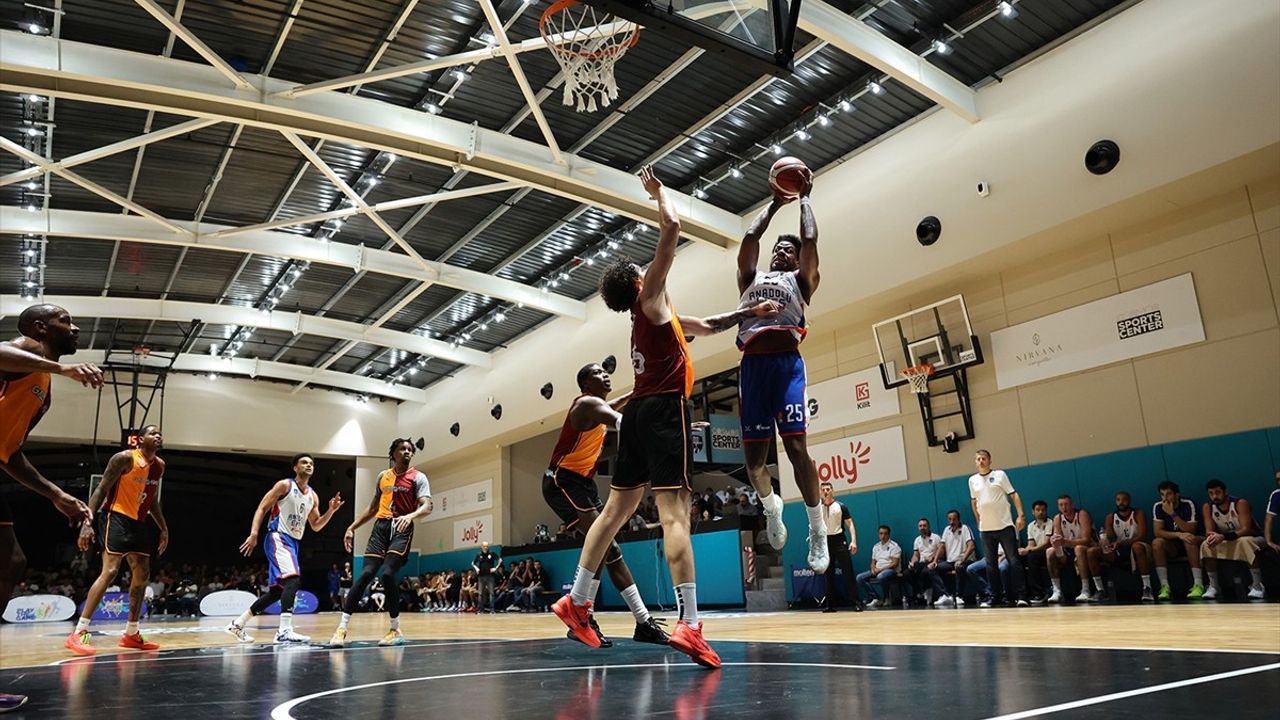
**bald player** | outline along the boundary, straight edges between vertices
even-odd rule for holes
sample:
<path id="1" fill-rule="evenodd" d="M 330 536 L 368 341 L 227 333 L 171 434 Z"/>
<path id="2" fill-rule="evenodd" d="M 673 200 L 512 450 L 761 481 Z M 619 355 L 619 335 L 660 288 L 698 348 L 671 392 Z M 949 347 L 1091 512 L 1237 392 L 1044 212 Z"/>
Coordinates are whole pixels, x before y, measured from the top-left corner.
<path id="1" fill-rule="evenodd" d="M 610 374 L 599 364 L 589 364 L 578 370 L 577 381 L 581 393 L 572 403 L 564 422 L 543 481 L 542 493 L 548 504 L 564 522 L 566 530 L 584 536 L 598 518 L 603 507 L 595 481 L 596 469 L 607 429 L 618 429 L 622 416 L 619 411 L 629 398 L 628 394 L 610 403 L 607 398 L 612 387 Z M 618 545 L 615 540 L 609 546 L 601 565 L 596 567 L 590 593 L 593 600 L 599 584 L 601 570 L 607 568 L 612 581 L 636 619 L 633 641 L 666 645 L 670 639 L 648 611 Z M 613 643 L 604 637 L 594 619 L 589 622 L 605 648 Z M 577 637 L 570 631 L 568 635 L 572 640 Z"/>
<path id="2" fill-rule="evenodd" d="M 142 428 L 137 447 L 116 453 L 109 461 L 102 480 L 91 495 L 88 506 L 93 512 L 105 508 L 105 515 L 100 514 L 103 547 L 101 572 L 89 590 L 77 626 L 64 641 L 64 646 L 76 655 L 93 655 L 96 651 L 89 643 L 89 627 L 91 619 L 106 591 L 119 573 L 122 560 L 128 561 L 131 572 L 127 628 L 118 645 L 123 649 L 156 650 L 160 645 L 143 638 L 138 628 L 145 592 L 150 576 L 151 553 L 163 554 L 169 543 L 169 533 L 160 502 L 160 490 L 166 464 L 157 454 L 164 444 L 160 427 L 153 424 Z M 91 522 L 82 526 L 79 541 L 80 551 L 87 551 L 95 537 Z M 152 529 L 153 521 L 159 532 L 158 541 Z"/>
<path id="3" fill-rule="evenodd" d="M 47 303 L 27 307 L 18 317 L 19 338 L 0 343 L 0 469 L 14 480 L 46 498 L 75 525 L 92 520 L 92 514 L 83 502 L 67 494 L 43 476 L 22 453 L 22 446 L 29 433 L 49 409 L 51 402 L 51 375 L 58 374 L 93 388 L 102 387 L 103 373 L 91 363 L 68 364 L 60 362 L 61 356 L 74 354 L 77 349 L 79 330 L 65 309 Z M 4 609 L 15 585 L 25 570 L 26 559 L 14 532 L 14 518 L 8 505 L 0 497 L 0 613 Z M 0 694 L 0 712 L 14 710 L 28 702 L 25 695 Z"/>

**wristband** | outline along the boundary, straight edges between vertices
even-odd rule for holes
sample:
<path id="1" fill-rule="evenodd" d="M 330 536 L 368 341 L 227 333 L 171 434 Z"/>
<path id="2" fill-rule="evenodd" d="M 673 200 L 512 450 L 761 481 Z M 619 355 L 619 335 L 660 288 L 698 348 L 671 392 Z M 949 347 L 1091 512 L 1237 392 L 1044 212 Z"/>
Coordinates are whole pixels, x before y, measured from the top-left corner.
<path id="1" fill-rule="evenodd" d="M 799 199 L 799 203 L 802 205 L 809 205 L 810 203 L 810 199 L 808 196 L 804 196 Z"/>

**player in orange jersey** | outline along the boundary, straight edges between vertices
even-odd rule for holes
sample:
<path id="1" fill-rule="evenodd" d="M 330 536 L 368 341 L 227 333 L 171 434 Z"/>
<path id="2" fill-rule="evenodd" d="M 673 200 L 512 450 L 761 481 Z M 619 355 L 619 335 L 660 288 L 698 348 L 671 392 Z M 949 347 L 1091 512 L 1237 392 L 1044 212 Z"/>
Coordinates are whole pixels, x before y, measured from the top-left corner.
<path id="1" fill-rule="evenodd" d="M 49 499 L 74 524 L 90 520 L 92 515 L 84 503 L 63 491 L 43 476 L 26 458 L 21 449 L 26 437 L 50 407 L 51 375 L 58 374 L 94 388 L 102 387 L 102 372 L 90 363 L 71 364 L 59 362 L 60 357 L 76 353 L 79 332 L 65 308 L 47 304 L 38 304 L 27 308 L 19 314 L 18 327 L 21 337 L 0 343 L 0 469 L 14 480 Z M 13 588 L 25 570 L 26 559 L 14 532 L 14 518 L 7 504 L 0 498 L 0 613 L 7 603 Z M 0 693 L 0 713 L 14 710 L 27 702 L 26 696 Z"/>
<path id="2" fill-rule="evenodd" d="M 119 643 L 124 649 L 157 650 L 159 645 L 145 640 L 137 629 L 150 572 L 150 553 L 163 554 L 169 542 L 168 525 L 163 515 L 160 498 L 161 483 L 166 463 L 156 455 L 163 445 L 162 433 L 157 425 L 147 425 L 139 436 L 137 448 L 117 452 L 109 461 L 103 478 L 90 497 L 89 507 L 95 511 L 105 506 L 107 512 L 99 516 L 103 534 L 102 570 L 88 592 L 77 627 L 64 641 L 65 647 L 78 655 L 92 655 L 96 651 L 89 643 L 89 623 L 107 588 L 119 573 L 122 558 L 128 560 L 131 569 L 130 598 L 126 630 Z M 92 522 L 82 525 L 79 541 L 80 551 L 87 551 L 95 537 Z M 149 521 L 153 519 L 159 531 L 158 547 Z"/>

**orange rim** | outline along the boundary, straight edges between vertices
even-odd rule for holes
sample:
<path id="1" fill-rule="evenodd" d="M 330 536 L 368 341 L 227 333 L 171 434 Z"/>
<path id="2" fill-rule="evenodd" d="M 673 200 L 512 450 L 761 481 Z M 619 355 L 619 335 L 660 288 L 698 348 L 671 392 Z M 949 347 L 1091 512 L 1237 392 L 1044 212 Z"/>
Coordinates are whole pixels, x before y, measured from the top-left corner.
<path id="1" fill-rule="evenodd" d="M 620 55 L 636 45 L 640 29 L 638 25 L 633 24 L 634 28 L 630 35 L 624 43 L 603 51 L 593 52 L 578 52 L 556 48 L 552 52 L 558 52 L 568 55 L 593 59 L 601 59 Z M 547 32 L 547 24 L 552 16 L 575 7 L 580 4 L 579 0 L 557 0 L 542 13 L 539 22 L 540 34 L 551 48 L 550 37 L 556 33 Z"/>

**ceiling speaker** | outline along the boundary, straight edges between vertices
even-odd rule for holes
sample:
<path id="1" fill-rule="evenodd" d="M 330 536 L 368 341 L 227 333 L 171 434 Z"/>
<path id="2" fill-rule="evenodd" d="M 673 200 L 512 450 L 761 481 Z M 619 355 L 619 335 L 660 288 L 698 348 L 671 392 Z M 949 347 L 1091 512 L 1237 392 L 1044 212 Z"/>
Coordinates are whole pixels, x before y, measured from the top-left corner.
<path id="1" fill-rule="evenodd" d="M 919 243 L 924 246 L 930 246 L 937 242 L 940 237 L 942 230 L 941 222 L 936 216 L 928 216 L 921 220 L 916 229 L 916 236 Z"/>

